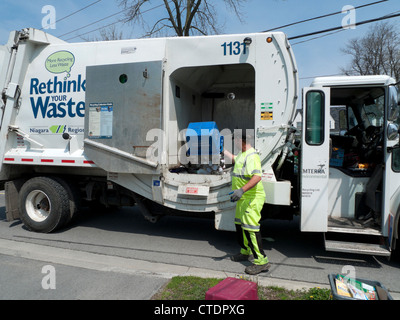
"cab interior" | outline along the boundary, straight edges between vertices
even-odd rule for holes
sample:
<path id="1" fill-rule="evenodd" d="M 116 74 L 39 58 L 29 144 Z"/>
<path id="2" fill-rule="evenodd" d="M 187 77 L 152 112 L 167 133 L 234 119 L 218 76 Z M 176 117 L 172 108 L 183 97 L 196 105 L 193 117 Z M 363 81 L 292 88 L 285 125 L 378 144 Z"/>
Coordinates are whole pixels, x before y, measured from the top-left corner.
<path id="1" fill-rule="evenodd" d="M 330 133 L 330 166 L 329 187 L 330 191 L 329 202 L 329 214 L 331 218 L 348 218 L 362 221 L 373 214 L 377 217 L 380 215 L 382 203 L 382 189 L 384 154 L 383 150 L 384 142 L 385 90 L 379 87 L 365 87 L 353 88 L 331 88 L 331 114 L 333 114 L 332 109 L 336 109 L 340 129 Z M 375 219 L 379 224 L 379 218 Z"/>

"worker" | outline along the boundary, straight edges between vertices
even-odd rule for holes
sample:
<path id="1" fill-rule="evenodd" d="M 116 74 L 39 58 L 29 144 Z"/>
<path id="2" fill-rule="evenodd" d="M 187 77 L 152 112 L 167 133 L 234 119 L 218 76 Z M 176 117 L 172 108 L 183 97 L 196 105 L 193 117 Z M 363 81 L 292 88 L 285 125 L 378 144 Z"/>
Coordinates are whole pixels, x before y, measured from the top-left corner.
<path id="1" fill-rule="evenodd" d="M 265 194 L 261 179 L 262 175 L 260 158 L 251 143 L 254 138 L 250 135 L 242 135 L 234 138 L 234 144 L 241 152 L 236 156 L 225 149 L 224 155 L 230 159 L 234 165 L 232 180 L 231 202 L 237 202 L 236 209 L 235 222 L 237 237 L 241 249 L 240 253 L 231 257 L 233 261 L 251 261 L 254 263 L 245 269 L 245 273 L 253 275 L 269 270 L 270 264 L 268 259 L 263 250 L 260 228 L 261 212 L 265 199 Z"/>

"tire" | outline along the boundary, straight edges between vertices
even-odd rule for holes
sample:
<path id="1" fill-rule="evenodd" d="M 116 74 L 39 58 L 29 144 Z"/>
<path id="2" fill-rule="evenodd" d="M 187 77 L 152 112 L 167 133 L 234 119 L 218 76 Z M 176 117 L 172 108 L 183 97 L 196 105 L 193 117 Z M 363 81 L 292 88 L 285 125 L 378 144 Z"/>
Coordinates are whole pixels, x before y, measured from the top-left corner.
<path id="1" fill-rule="evenodd" d="M 64 223 L 64 226 L 68 225 L 71 220 L 72 220 L 77 216 L 81 209 L 81 204 L 78 185 L 71 180 L 65 178 L 53 177 L 51 178 L 55 180 L 67 191 L 69 199 L 70 214 L 69 214 Z"/>
<path id="2" fill-rule="evenodd" d="M 71 215 L 68 190 L 60 183 L 54 179 L 46 177 L 36 177 L 25 182 L 19 193 L 19 205 L 20 217 L 25 226 L 31 231 L 43 233 L 49 233 L 54 231 L 61 227 L 70 219 Z"/>

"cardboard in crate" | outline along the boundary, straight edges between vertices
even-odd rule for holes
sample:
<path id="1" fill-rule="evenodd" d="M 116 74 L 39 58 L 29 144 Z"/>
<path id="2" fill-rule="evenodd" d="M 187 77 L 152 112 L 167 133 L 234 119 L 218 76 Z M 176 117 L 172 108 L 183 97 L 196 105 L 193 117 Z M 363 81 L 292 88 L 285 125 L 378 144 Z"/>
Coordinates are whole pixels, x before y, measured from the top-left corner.
<path id="1" fill-rule="evenodd" d="M 206 293 L 206 300 L 258 300 L 257 284 L 249 281 L 229 277 L 224 280 L 214 287 L 209 289 Z"/>
<path id="2" fill-rule="evenodd" d="M 331 274 L 328 276 L 330 284 L 332 295 L 334 300 L 393 300 L 387 289 L 379 282 L 370 280 L 362 279 L 351 279 L 347 277 L 340 275 Z"/>

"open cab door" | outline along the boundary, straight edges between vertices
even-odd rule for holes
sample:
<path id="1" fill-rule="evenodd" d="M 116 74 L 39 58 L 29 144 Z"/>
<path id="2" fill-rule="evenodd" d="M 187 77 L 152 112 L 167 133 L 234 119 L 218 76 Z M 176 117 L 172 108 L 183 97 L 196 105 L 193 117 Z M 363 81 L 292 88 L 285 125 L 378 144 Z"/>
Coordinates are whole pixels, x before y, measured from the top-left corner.
<path id="1" fill-rule="evenodd" d="M 387 110 L 386 111 L 387 117 L 385 138 L 386 136 L 385 160 L 383 176 L 383 191 L 382 222 L 381 220 L 383 237 L 387 237 L 389 248 L 399 251 L 399 246 L 400 244 L 398 238 L 399 234 L 400 200 L 400 151 L 399 126 L 400 106 L 398 89 L 393 85 L 388 88 Z"/>
<path id="2" fill-rule="evenodd" d="M 330 89 L 326 88 L 304 88 L 303 93 L 303 119 L 301 169 L 300 173 L 301 179 L 301 231 L 320 232 L 326 232 L 328 225 L 328 193 L 329 171 L 329 136 L 330 130 L 329 125 L 330 111 Z"/>

